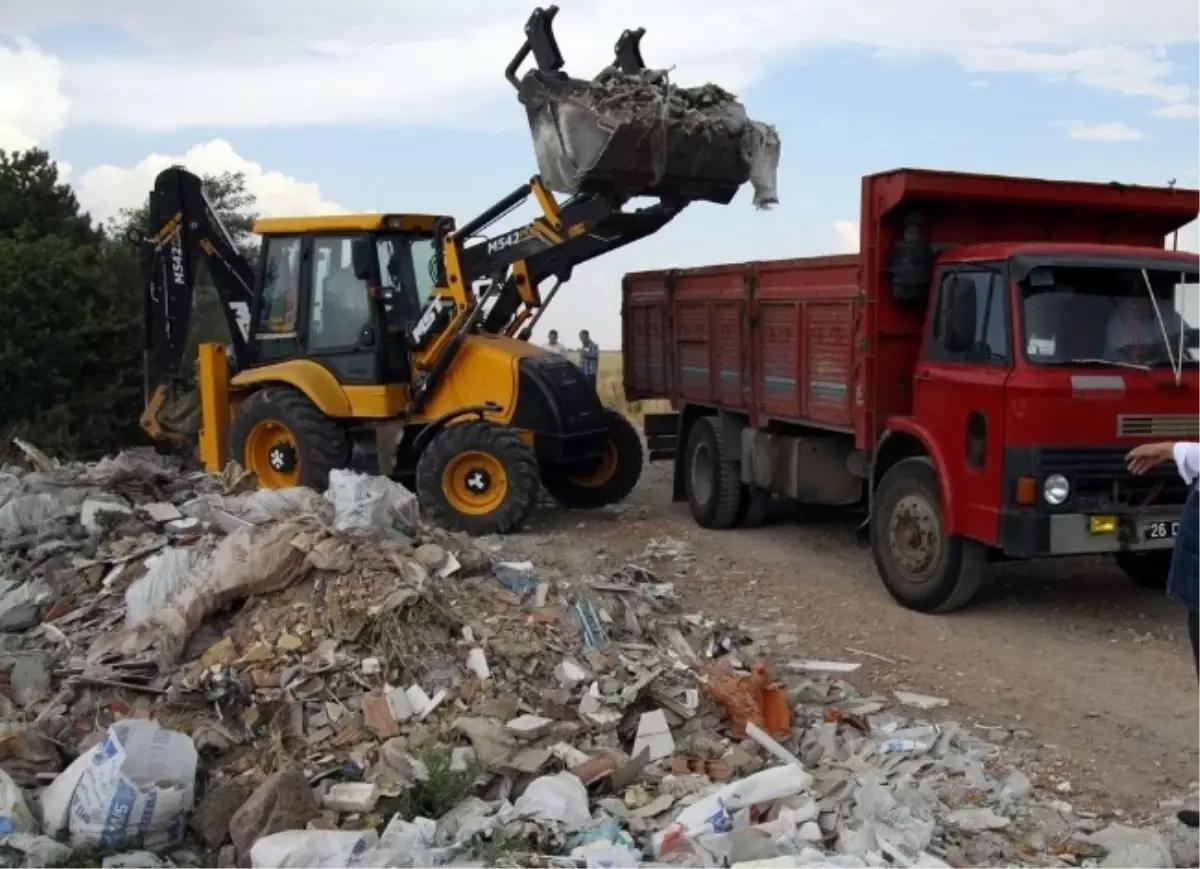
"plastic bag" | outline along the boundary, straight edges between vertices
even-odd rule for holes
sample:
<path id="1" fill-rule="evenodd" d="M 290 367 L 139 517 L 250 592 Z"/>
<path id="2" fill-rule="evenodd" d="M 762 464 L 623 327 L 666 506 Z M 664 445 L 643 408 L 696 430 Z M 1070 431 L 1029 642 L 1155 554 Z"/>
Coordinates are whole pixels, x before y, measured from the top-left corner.
<path id="1" fill-rule="evenodd" d="M 157 653 L 161 665 L 168 666 L 175 662 L 192 634 L 210 614 L 239 599 L 281 591 L 307 574 L 311 566 L 308 553 L 317 542 L 308 525 L 298 522 L 274 525 L 250 526 L 238 530 L 225 537 L 209 559 L 191 574 L 188 580 L 164 606 L 119 640 L 119 649 L 129 654 L 153 648 Z M 93 654 L 106 645 L 103 636 L 98 642 L 103 646 L 93 646 Z"/>
<path id="2" fill-rule="evenodd" d="M 419 517 L 417 497 L 402 485 L 386 477 L 370 476 L 347 470 L 332 470 L 330 474 L 328 488 L 324 497 L 334 506 L 333 528 L 340 533 L 358 537 L 377 537 L 385 535 L 394 530 L 404 533 L 411 532 L 417 525 Z"/>
<path id="3" fill-rule="evenodd" d="M 111 726 L 103 741 L 75 760 L 42 795 L 43 820 L 46 833 L 55 834 L 66 824 L 73 846 L 130 847 L 160 849 L 179 844 L 184 838 L 188 814 L 193 807 L 197 752 L 189 736 L 160 728 L 156 722 L 138 719 L 126 719 Z"/>
<path id="4" fill-rule="evenodd" d="M 132 628 L 151 617 L 169 602 L 179 590 L 186 586 L 194 572 L 205 560 L 204 554 L 196 549 L 171 547 L 149 559 L 147 573 L 128 588 L 125 595 L 126 611 L 126 628 Z"/>
<path id="5" fill-rule="evenodd" d="M 555 775 L 540 777 L 531 782 L 513 806 L 515 816 L 561 823 L 567 831 L 574 831 L 588 826 L 592 823 L 586 789 L 579 778 L 568 772 L 561 772 Z"/>
<path id="6" fill-rule="evenodd" d="M 42 527 L 63 515 L 66 511 L 66 504 L 54 493 L 45 492 L 15 496 L 0 508 L 0 538 L 14 538 L 37 532 Z"/>
<path id="7" fill-rule="evenodd" d="M 255 869 L 283 869 L 287 867 L 348 867 L 357 865 L 356 859 L 377 843 L 377 836 L 374 831 L 310 830 L 289 830 L 268 835 L 256 841 L 250 849 L 251 866 Z"/>
<path id="8" fill-rule="evenodd" d="M 0 768 L 0 844 L 13 834 L 37 833 L 37 823 L 27 806 L 21 789 L 4 770 Z"/>
<path id="9" fill-rule="evenodd" d="M 226 499 L 224 509 L 236 516 L 254 524 L 261 524 L 304 516 L 314 516 L 324 519 L 328 517 L 328 508 L 320 494 L 304 486 L 279 489 L 263 489 Z"/>

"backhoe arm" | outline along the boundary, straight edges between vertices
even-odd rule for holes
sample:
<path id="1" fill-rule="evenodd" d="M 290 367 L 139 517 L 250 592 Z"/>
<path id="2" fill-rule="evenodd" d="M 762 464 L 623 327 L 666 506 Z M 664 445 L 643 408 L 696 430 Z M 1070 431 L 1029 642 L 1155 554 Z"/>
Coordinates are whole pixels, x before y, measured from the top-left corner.
<path id="1" fill-rule="evenodd" d="M 143 342 L 146 408 L 140 424 L 152 437 L 179 440 L 178 435 L 160 426 L 158 412 L 188 378 L 183 368 L 193 316 L 197 282 L 201 263 L 206 264 L 219 298 L 228 331 L 235 369 L 247 363 L 247 340 L 253 308 L 254 273 L 204 195 L 200 178 L 177 165 L 160 172 L 150 198 L 148 232 L 145 236 L 131 230 L 130 239 L 139 246 L 143 308 Z"/>

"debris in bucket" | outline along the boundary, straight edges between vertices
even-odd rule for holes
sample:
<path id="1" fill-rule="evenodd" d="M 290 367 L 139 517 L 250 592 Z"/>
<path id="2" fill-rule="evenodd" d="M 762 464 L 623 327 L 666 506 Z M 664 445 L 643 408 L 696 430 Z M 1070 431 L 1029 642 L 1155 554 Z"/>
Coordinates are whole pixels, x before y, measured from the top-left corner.
<path id="1" fill-rule="evenodd" d="M 645 69 L 629 73 L 611 66 L 590 81 L 541 76 L 533 71 L 521 82 L 520 95 L 528 113 L 541 179 L 551 189 L 571 194 L 590 189 L 617 193 L 626 197 L 665 195 L 676 198 L 728 203 L 747 180 L 753 185 L 755 208 L 766 208 L 778 202 L 777 177 L 781 143 L 775 127 L 749 118 L 744 107 L 733 94 L 713 84 L 684 88 L 671 80 L 669 71 Z"/>
<path id="2" fill-rule="evenodd" d="M 973 728 L 908 718 L 915 696 L 861 697 L 824 656 L 832 649 L 803 648 L 805 667 L 789 668 L 777 645 L 681 605 L 671 585 L 640 564 L 577 574 L 520 559 L 518 537 L 491 549 L 423 523 L 398 485 L 340 474 L 328 499 L 304 489 L 244 492 L 239 477 L 191 473 L 153 452 L 131 451 L 92 465 L 59 463 L 28 447 L 31 468 L 0 468 L 0 473 L 0 800 L 0 866 L 91 865 L 116 866 L 713 866 L 1162 865 L 1187 863 L 1195 848 L 1166 825 L 1103 822 L 1064 803 L 1050 780 L 1034 785 Z M 656 546 L 642 559 L 667 576 L 683 548 Z M 196 524 L 181 534 L 176 513 Z"/>

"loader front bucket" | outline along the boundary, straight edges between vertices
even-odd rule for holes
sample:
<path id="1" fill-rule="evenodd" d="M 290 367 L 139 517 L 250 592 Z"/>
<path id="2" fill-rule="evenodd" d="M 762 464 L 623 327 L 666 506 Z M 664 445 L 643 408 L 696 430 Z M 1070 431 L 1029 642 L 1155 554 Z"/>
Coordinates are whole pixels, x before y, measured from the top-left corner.
<path id="1" fill-rule="evenodd" d="M 742 138 L 749 122 L 743 108 L 729 95 L 714 88 L 687 90 L 672 87 L 664 74 L 646 70 L 631 74 L 610 68 L 591 82 L 570 78 L 558 72 L 529 71 L 519 83 L 519 99 L 526 108 L 542 182 L 560 193 L 602 193 L 628 198 L 642 195 L 728 203 L 750 178 L 751 166 Z"/>

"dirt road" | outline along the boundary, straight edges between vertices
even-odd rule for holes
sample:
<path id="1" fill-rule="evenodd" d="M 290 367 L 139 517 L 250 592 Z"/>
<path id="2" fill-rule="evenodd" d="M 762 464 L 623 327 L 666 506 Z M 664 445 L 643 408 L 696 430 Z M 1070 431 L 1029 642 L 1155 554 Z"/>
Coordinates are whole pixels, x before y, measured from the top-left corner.
<path id="1" fill-rule="evenodd" d="M 685 505 L 670 504 L 669 468 L 655 464 L 625 506 L 595 513 L 543 512 L 517 546 L 544 561 L 551 550 L 563 568 L 598 572 L 640 553 L 649 539 L 667 536 L 686 543 L 692 560 L 680 563 L 676 586 L 692 606 L 735 618 L 744 629 L 773 635 L 789 656 L 862 662 L 850 679 L 862 693 L 905 689 L 944 696 L 952 701 L 942 716 L 989 729 L 984 737 L 1007 744 L 1037 784 L 1080 806 L 1132 814 L 1158 810 L 1160 801 L 1185 798 L 1198 774 L 1198 696 L 1182 610 L 1161 594 L 1137 588 L 1104 560 L 996 566 L 993 580 L 969 609 L 952 615 L 925 616 L 900 608 L 887 594 L 876 575 L 869 552 L 848 517 L 782 517 L 762 529 L 711 532 L 694 525 Z"/>

